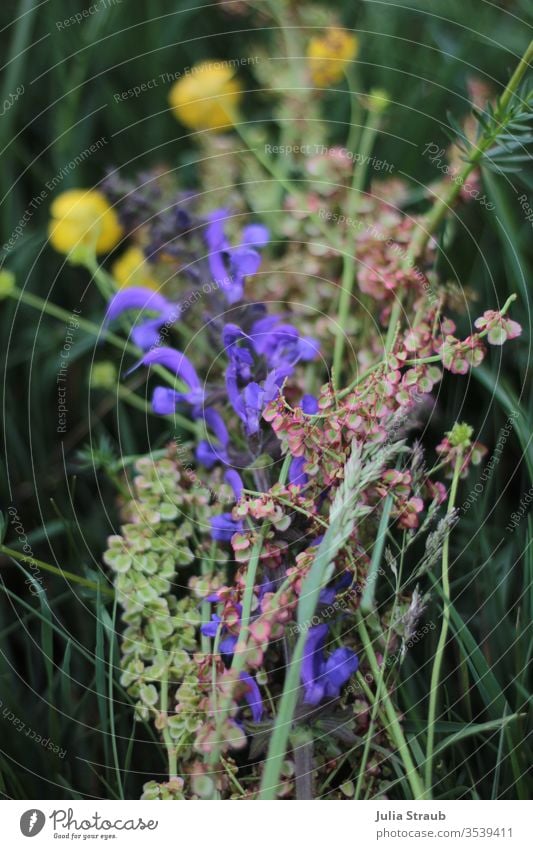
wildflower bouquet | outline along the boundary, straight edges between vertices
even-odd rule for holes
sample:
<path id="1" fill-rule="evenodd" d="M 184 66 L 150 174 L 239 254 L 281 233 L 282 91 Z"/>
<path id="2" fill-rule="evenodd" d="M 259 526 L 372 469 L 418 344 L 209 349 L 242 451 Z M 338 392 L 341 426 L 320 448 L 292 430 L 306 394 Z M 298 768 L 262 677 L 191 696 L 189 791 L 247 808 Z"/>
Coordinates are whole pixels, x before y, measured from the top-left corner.
<path id="1" fill-rule="evenodd" d="M 500 98 L 476 107 L 448 154 L 451 165 L 425 196 L 413 201 L 409 186 L 373 155 L 375 140 L 387 121 L 388 93 L 378 88 L 357 96 L 345 146 L 327 143 L 320 99 L 297 87 L 275 107 L 277 125 L 248 132 L 240 118 L 243 89 L 235 68 L 204 61 L 171 88 L 168 102 L 179 122 L 199 135 L 198 190 L 180 184 L 173 169 L 161 167 L 133 175 L 111 167 L 98 189 L 66 191 L 51 204 L 50 243 L 74 264 L 88 270 L 105 300 L 99 336 L 106 348 L 91 368 L 92 391 L 113 393 L 146 415 L 146 452 L 99 465 L 116 488 L 117 523 L 102 559 L 120 614 L 120 688 L 138 727 L 152 735 L 165 756 L 165 772 L 143 782 L 142 799 L 351 799 L 395 797 L 434 799 L 438 785 L 437 760 L 448 742 L 439 731 L 442 662 L 450 630 L 450 542 L 458 516 L 459 489 L 487 453 L 468 421 L 443 421 L 440 400 L 450 374 L 467 377 L 482 364 L 490 346 L 498 348 L 520 336 L 515 295 L 480 305 L 472 322 L 469 298 L 444 268 L 445 224 L 457 205 L 470 203 L 482 169 L 511 162 L 533 99 L 520 87 L 532 56 L 530 48 Z M 344 80 L 359 47 L 354 35 L 336 24 L 307 41 L 304 66 L 281 68 L 280 74 L 298 73 L 322 91 Z M 398 693 L 407 658 L 423 638 L 435 639 L 432 665 L 421 673 L 421 706 L 415 727 L 404 714 Z M 96 466 L 100 460 L 92 450 L 83 458 Z M 15 292 L 14 281 L 5 279 L 5 295 Z M 235 168 L 246 176 L 238 188 Z"/>

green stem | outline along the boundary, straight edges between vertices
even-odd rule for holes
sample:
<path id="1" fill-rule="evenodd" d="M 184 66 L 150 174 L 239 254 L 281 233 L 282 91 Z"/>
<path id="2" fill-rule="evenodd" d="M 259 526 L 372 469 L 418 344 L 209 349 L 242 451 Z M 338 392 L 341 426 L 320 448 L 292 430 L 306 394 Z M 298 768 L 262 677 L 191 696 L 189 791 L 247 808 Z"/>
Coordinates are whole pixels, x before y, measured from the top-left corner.
<path id="1" fill-rule="evenodd" d="M 1 544 L 0 545 L 0 552 L 22 563 L 29 563 L 37 566 L 41 569 L 71 582 L 78 584 L 96 591 L 99 589 L 103 593 L 110 596 L 114 595 L 112 590 L 93 581 L 42 561 Z"/>
<path id="2" fill-rule="evenodd" d="M 389 724 L 385 729 L 395 746 L 405 768 L 406 776 L 411 788 L 415 800 L 425 798 L 425 790 L 423 781 L 416 768 L 393 703 L 386 687 L 383 693 L 383 699 L 385 711 Z M 363 644 L 371 670 L 375 680 L 379 680 L 381 670 L 369 635 L 362 614 L 358 610 L 355 615 L 359 634 Z"/>
<path id="3" fill-rule="evenodd" d="M 533 41 L 531 41 L 507 85 L 498 102 L 494 117 L 498 124 L 497 128 L 484 133 L 475 146 L 470 156 L 457 177 L 455 177 L 445 197 L 439 199 L 431 211 L 425 222 L 418 227 L 413 237 L 409 251 L 408 256 L 411 263 L 423 252 L 432 234 L 436 231 L 459 194 L 467 178 L 479 163 L 485 153 L 494 143 L 501 129 L 500 123 L 503 119 L 507 108 L 511 99 L 516 92 L 521 81 L 533 61 Z"/>
<path id="4" fill-rule="evenodd" d="M 388 630 L 385 639 L 385 648 L 382 662 L 380 666 L 380 676 L 376 683 L 376 692 L 371 714 L 370 723 L 367 733 L 357 781 L 354 796 L 355 801 L 359 799 L 361 791 L 374 732 L 377 717 L 383 713 L 381 706 L 382 689 L 386 688 L 385 678 L 388 662 L 390 640 L 396 618 L 396 612 L 401 590 L 401 580 L 403 572 L 403 563 L 405 547 L 402 547 L 402 552 L 399 572 L 396 577 L 396 582 L 394 602 L 390 617 Z M 386 524 L 383 529 L 384 534 L 386 530 Z"/>
<path id="5" fill-rule="evenodd" d="M 279 782 L 279 777 L 285 756 L 288 741 L 292 726 L 292 722 L 300 688 L 300 673 L 307 637 L 308 635 L 304 628 L 299 634 L 285 679 L 284 688 L 280 701 L 274 729 L 269 745 L 268 754 L 266 759 L 261 784 L 259 800 L 272 800 L 276 798 L 276 792 Z"/>
<path id="6" fill-rule="evenodd" d="M 333 361 L 333 377 L 334 385 L 338 386 L 340 381 L 346 334 L 346 324 L 348 316 L 354 283 L 356 278 L 355 269 L 355 254 L 353 247 L 344 251 L 342 280 L 335 334 L 335 341 Z M 362 133 L 360 147 L 361 165 L 354 167 L 351 189 L 348 195 L 346 217 L 349 219 L 353 217 L 355 205 L 364 187 L 370 157 L 379 128 L 379 114 L 372 112 Z"/>
<path id="7" fill-rule="evenodd" d="M 235 648 L 231 669 L 237 680 L 246 665 L 247 643 L 256 575 L 263 543 L 270 525 L 268 521 L 263 523 L 260 532 L 252 550 L 246 574 L 246 581 L 242 604 L 241 623 L 238 642 Z M 219 761 L 222 747 L 219 730 L 223 727 L 224 720 L 233 703 L 233 698 L 231 693 L 221 701 L 217 708 L 216 734 L 208 760 L 209 766 L 215 766 Z M 284 484 L 287 478 L 292 455 L 286 454 L 279 477 L 279 483 Z M 218 642 L 215 640 L 214 655 L 218 647 Z"/>
<path id="8" fill-rule="evenodd" d="M 168 664 L 163 649 L 160 637 L 154 626 L 152 632 L 158 660 L 162 667 L 163 671 L 161 678 L 160 707 L 161 720 L 163 725 L 162 734 L 167 754 L 169 780 L 177 776 L 177 748 L 168 728 Z"/>
<path id="9" fill-rule="evenodd" d="M 114 657 L 114 643 L 116 631 L 115 629 L 117 608 L 117 598 L 115 597 L 113 605 L 112 620 L 113 629 L 109 635 L 108 686 L 109 710 L 109 714 L 111 729 L 111 741 L 117 784 L 121 800 L 124 800 L 124 788 L 123 784 L 117 745 L 115 714 L 114 687 L 114 672 L 115 668 Z"/>
<path id="10" fill-rule="evenodd" d="M 99 263 L 95 254 L 91 255 L 88 254 L 84 264 L 87 269 L 91 273 L 102 296 L 106 302 L 117 292 L 117 286 L 112 278 Z"/>
<path id="11" fill-rule="evenodd" d="M 430 685 L 427 730 L 427 739 L 425 769 L 425 781 L 427 793 L 431 794 L 434 750 L 435 722 L 438 690 L 443 657 L 449 625 L 450 613 L 449 552 L 449 542 L 450 530 L 449 528 L 443 544 L 442 557 L 442 578 L 443 612 L 442 625 L 433 665 Z M 447 515 L 450 516 L 454 508 L 463 459 L 463 452 L 460 448 L 456 459 L 447 511 Z"/>
<path id="12" fill-rule="evenodd" d="M 39 296 L 21 289 L 15 286 L 8 294 L 15 300 L 23 302 L 41 312 L 67 323 L 72 320 L 72 313 Z M 77 315 L 76 319 L 80 327 L 92 335 L 97 339 L 101 339 L 115 346 L 123 353 L 128 352 L 138 360 L 143 355 L 143 351 L 135 345 L 92 321 L 84 319 Z M 187 390 L 186 386 L 164 367 L 156 365 L 150 368 L 172 386 Z M 172 417 L 180 424 L 190 430 L 197 431 L 194 425 L 176 414 Z"/>
<path id="13" fill-rule="evenodd" d="M 163 418 L 176 424 L 182 428 L 196 435 L 197 431 L 195 423 L 178 413 L 171 414 L 161 417 L 153 412 L 150 404 L 145 400 L 132 391 L 126 386 L 119 384 L 117 386 L 117 394 L 120 399 L 131 406 L 147 415 L 152 415 L 160 419 Z M 160 452 L 159 456 L 164 456 L 167 452 L 166 448 Z M 158 456 L 156 451 L 152 456 Z"/>
<path id="14" fill-rule="evenodd" d="M 371 612 L 374 607 L 374 598 L 378 572 L 381 563 L 393 500 L 389 493 L 386 497 L 376 539 L 374 543 L 371 562 L 366 581 L 360 605 L 361 612 L 365 615 Z"/>
<path id="15" fill-rule="evenodd" d="M 14 287 L 9 294 L 15 301 L 21 301 L 37 310 L 67 323 L 72 320 L 72 313 L 39 296 L 16 287 Z M 140 350 L 134 345 L 126 341 L 121 337 L 105 329 L 101 326 L 89 320 L 76 316 L 77 321 L 80 327 L 97 338 L 100 338 L 120 349 L 121 352 L 127 351 L 137 357 L 141 354 Z"/>
<path id="16" fill-rule="evenodd" d="M 478 141 L 462 169 L 452 182 L 446 194 L 438 200 L 424 220 L 416 227 L 403 265 L 405 269 L 411 268 L 419 256 L 423 254 L 431 236 L 436 232 L 451 207 L 459 195 L 466 180 L 477 166 L 485 153 L 495 142 L 501 130 L 501 124 L 506 110 L 524 75 L 530 66 L 533 59 L 533 40 L 529 45 L 499 100 L 494 118 L 498 124 L 496 128 L 485 132 Z M 385 346 L 385 352 L 389 353 L 392 349 L 397 333 L 402 306 L 402 294 L 401 289 L 393 305 L 391 312 Z"/>

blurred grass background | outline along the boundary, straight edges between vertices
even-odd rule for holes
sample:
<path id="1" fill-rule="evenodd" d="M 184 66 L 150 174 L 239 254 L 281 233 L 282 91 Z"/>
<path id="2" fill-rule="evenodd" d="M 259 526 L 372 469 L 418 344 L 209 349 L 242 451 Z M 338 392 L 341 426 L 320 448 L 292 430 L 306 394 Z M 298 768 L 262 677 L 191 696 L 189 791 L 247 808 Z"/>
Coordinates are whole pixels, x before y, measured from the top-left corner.
<path id="1" fill-rule="evenodd" d="M 160 1 L 122 0 L 63 30 L 56 24 L 88 6 L 82 2 L 20 0 L 1 4 L 2 103 L 21 85 L 25 89 L 0 119 L 1 244 L 8 240 L 16 224 L 50 179 L 99 138 L 106 139 L 101 148 L 63 178 L 57 190 L 97 184 L 109 163 L 133 171 L 159 163 L 186 164 L 194 157 L 189 140 L 167 109 L 168 83 L 116 105 L 113 95 L 165 73 L 172 74 L 200 60 L 238 57 L 258 44 L 275 54 L 275 32 L 258 14 L 227 15 L 220 4 Z M 501 353 L 495 350 L 468 387 L 450 375 L 442 385 L 442 417 L 431 424 L 435 437 L 460 414 L 490 448 L 511 411 L 520 414 L 497 472 L 454 532 L 453 597 L 459 597 L 452 624 L 457 637 L 447 657 L 443 700 L 449 703 L 445 729 L 449 734 L 468 723 L 495 720 L 527 709 L 533 564 L 529 520 L 505 538 L 503 530 L 523 493 L 529 489 L 533 460 L 530 446 L 531 400 L 523 391 L 529 384 L 529 289 L 533 266 L 531 230 L 516 201 L 517 188 L 526 191 L 532 175 L 524 172 L 511 180 L 494 176 L 484 186 L 497 208 L 493 214 L 472 203 L 454 239 L 455 274 L 475 291 L 483 311 L 516 290 L 521 298 L 514 314 L 524 325 L 524 336 Z M 0 609 L 0 737 L 4 754 L 0 769 L 0 793 L 17 798 L 137 797 L 143 781 L 165 771 L 162 755 L 147 730 L 133 728 L 131 710 L 120 691 L 112 714 L 110 669 L 117 651 L 112 608 L 89 591 L 71 591 L 63 581 L 44 576 L 44 593 L 32 597 L 20 566 L 2 557 Z M 80 469 L 75 455 L 92 436 L 95 444 L 116 445 L 119 430 L 123 454 L 143 452 L 147 447 L 144 416 L 102 395 L 89 420 L 87 382 L 94 341 L 78 332 L 69 362 L 67 454 L 61 450 L 55 413 L 57 364 L 66 326 L 8 299 L 1 302 L 4 441 L 2 456 L 2 502 L 16 508 L 34 556 L 81 574 L 94 575 L 114 518 L 114 492 L 106 479 Z M 345 26 L 356 28 L 360 41 L 359 70 L 365 88 L 385 87 L 393 103 L 374 155 L 397 164 L 415 183 L 435 180 L 435 171 L 419 150 L 430 141 L 447 146 L 448 112 L 459 118 L 467 112 L 467 77 L 475 73 L 499 92 L 531 37 L 531 5 L 528 0 L 493 3 L 458 0 L 403 2 L 344 0 L 331 5 Z M 530 729 L 524 717 L 501 731 L 462 740 L 440 763 L 441 795 L 486 798 L 526 796 L 525 743 Z M 45 244 L 48 209 L 55 192 L 48 192 L 2 264 L 16 274 L 18 284 L 71 310 L 88 282 L 86 271 L 68 266 Z M 408 728 L 417 732 L 433 647 L 429 636 L 407 661 L 409 675 L 401 693 L 404 704 L 420 706 L 409 713 Z M 269 101 L 245 69 L 243 75 L 250 87 L 243 114 L 249 119 L 268 116 Z M 328 94 L 328 119 L 344 121 L 348 114 L 347 96 L 339 92 Z M 104 303 L 92 287 L 84 298 L 85 317 L 101 320 Z M 34 741 L 28 727 L 68 752 L 62 759 Z M 13 528 L 7 528 L 6 544 L 21 548 Z M 27 725 L 19 732 L 10 712 Z"/>

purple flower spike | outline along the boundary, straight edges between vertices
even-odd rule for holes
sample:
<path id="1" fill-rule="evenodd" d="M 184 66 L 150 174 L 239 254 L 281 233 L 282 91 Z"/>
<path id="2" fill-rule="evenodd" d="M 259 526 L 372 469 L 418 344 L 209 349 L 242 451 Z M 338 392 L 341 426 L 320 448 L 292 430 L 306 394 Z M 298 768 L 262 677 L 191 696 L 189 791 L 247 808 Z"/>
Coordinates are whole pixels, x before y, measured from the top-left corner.
<path id="1" fill-rule="evenodd" d="M 319 409 L 318 402 L 314 395 L 307 394 L 302 397 L 301 401 L 301 405 L 303 412 L 309 415 L 313 415 L 317 413 Z"/>
<path id="2" fill-rule="evenodd" d="M 288 475 L 290 484 L 300 486 L 300 487 L 305 486 L 308 482 L 308 476 L 304 473 L 304 468 L 306 461 L 306 457 L 297 457 L 292 460 L 289 469 Z"/>
<path id="3" fill-rule="evenodd" d="M 233 656 L 238 639 L 238 637 L 230 634 L 222 640 L 221 640 L 219 644 L 219 648 L 221 655 L 226 656 L 230 658 Z"/>
<path id="4" fill-rule="evenodd" d="M 204 412 L 204 418 L 206 423 L 215 435 L 222 446 L 226 448 L 229 443 L 229 435 L 225 424 L 221 416 L 218 411 L 211 407 L 207 407 Z"/>
<path id="5" fill-rule="evenodd" d="M 210 213 L 208 217 L 208 222 L 204 236 L 207 244 L 211 251 L 221 250 L 229 247 L 224 232 L 224 225 L 225 221 L 228 216 L 228 209 L 220 208 Z"/>
<path id="6" fill-rule="evenodd" d="M 215 638 L 219 628 L 221 621 L 222 623 L 221 617 L 216 614 L 212 614 L 210 622 L 202 624 L 200 628 L 201 633 L 206 636 L 213 638 Z"/>
<path id="7" fill-rule="evenodd" d="M 156 387 L 153 394 L 152 405 L 154 412 L 163 415 L 173 413 L 177 403 L 184 402 L 193 406 L 193 416 L 198 417 L 202 416 L 201 407 L 204 401 L 204 392 L 197 374 L 192 364 L 183 353 L 174 349 L 163 347 L 159 347 L 148 352 L 134 368 L 142 364 L 147 365 L 161 365 L 173 372 L 188 385 L 190 391 L 182 393 L 165 387 Z"/>
<path id="8" fill-rule="evenodd" d="M 304 650 L 304 655 L 301 672 L 301 678 L 304 689 L 304 703 L 311 705 L 316 705 L 326 697 L 333 699 L 339 697 L 341 689 L 358 667 L 358 657 L 351 649 L 344 647 L 339 648 L 332 652 L 326 660 L 324 653 L 325 642 L 328 631 L 328 627 L 325 623 L 311 628 L 310 627 Z"/>
<path id="9" fill-rule="evenodd" d="M 218 411 L 211 407 L 209 407 L 204 410 L 203 416 L 207 426 L 216 435 L 216 440 L 201 440 L 198 444 L 196 450 L 196 459 L 204 466 L 209 469 L 218 462 L 229 464 L 229 460 L 227 452 L 227 447 L 229 443 L 229 435 L 223 420 Z"/>
<path id="10" fill-rule="evenodd" d="M 195 451 L 195 455 L 197 462 L 204 466 L 205 468 L 210 469 L 218 462 L 226 462 L 226 456 L 221 449 L 217 449 L 214 444 L 206 440 L 200 440 Z"/>
<path id="11" fill-rule="evenodd" d="M 261 258 L 258 252 L 252 248 L 244 246 L 240 246 L 235 248 L 230 249 L 229 253 L 231 268 L 236 279 L 240 279 L 255 274 L 259 268 L 261 263 Z"/>
<path id="12" fill-rule="evenodd" d="M 240 679 L 246 683 L 247 687 L 245 694 L 245 698 L 251 710 L 253 721 L 259 723 L 263 716 L 264 709 L 262 699 L 259 688 L 254 678 L 248 672 L 240 672 Z"/>
<path id="13" fill-rule="evenodd" d="M 132 329 L 132 337 L 135 344 L 143 350 L 147 350 L 157 344 L 159 339 L 159 330 L 165 324 L 172 324 L 180 317 L 180 305 L 173 304 L 161 295 L 148 288 L 140 287 L 130 287 L 119 291 L 112 299 L 108 306 L 105 319 L 106 324 L 113 321 L 126 311 L 131 310 L 147 310 L 158 313 L 158 316 L 139 323 Z"/>
<path id="14" fill-rule="evenodd" d="M 236 502 L 240 500 L 244 488 L 242 479 L 238 472 L 230 468 L 224 475 L 226 482 L 230 485 L 233 490 Z"/>
<path id="15" fill-rule="evenodd" d="M 195 369 L 189 359 L 181 352 L 172 348 L 160 347 L 145 354 L 141 361 L 145 365 L 150 365 L 155 364 L 164 366 L 173 372 L 187 384 L 191 390 L 201 391 L 201 384 Z"/>
<path id="16" fill-rule="evenodd" d="M 260 428 L 260 419 L 261 413 L 265 405 L 264 396 L 264 391 L 260 385 L 255 382 L 251 382 L 245 388 L 243 392 L 244 406 L 244 414 L 243 419 L 247 435 L 251 436 L 259 432 Z"/>
<path id="17" fill-rule="evenodd" d="M 177 403 L 183 398 L 183 393 L 179 393 L 167 387 L 155 387 L 152 397 L 152 410 L 158 415 L 172 415 L 175 411 Z"/>
<path id="18" fill-rule="evenodd" d="M 298 348 L 299 358 L 305 361 L 310 361 L 316 358 L 320 351 L 320 343 L 311 337 L 304 337 L 299 339 Z"/>
<path id="19" fill-rule="evenodd" d="M 268 228 L 261 224 L 253 224 L 245 227 L 242 232 L 242 245 L 252 245 L 256 247 L 264 247 L 269 243 L 270 235 Z"/>
<path id="20" fill-rule="evenodd" d="M 229 304 L 235 303 L 242 299 L 244 291 L 244 283 L 245 277 L 256 273 L 260 265 L 261 258 L 258 252 L 251 246 L 263 246 L 268 240 L 268 231 L 261 225 L 252 225 L 243 231 L 243 237 L 241 245 L 235 247 L 231 246 L 225 235 L 224 226 L 225 221 L 228 217 L 228 210 L 220 209 L 213 212 L 209 217 L 204 236 L 209 252 L 208 260 L 211 274 L 214 280 L 223 290 Z"/>
<path id="21" fill-rule="evenodd" d="M 235 324 L 230 323 L 225 325 L 223 332 L 223 344 L 230 361 L 236 368 L 239 379 L 246 380 L 250 378 L 253 361 L 253 357 L 248 345 L 250 341 L 248 336 Z M 244 346 L 237 345 L 241 341 L 245 342 Z"/>
<path id="22" fill-rule="evenodd" d="M 133 309 L 141 310 L 146 309 L 159 312 L 165 310 L 169 303 L 162 295 L 148 288 L 142 287 L 127 287 L 117 292 L 111 300 L 108 306 L 105 317 L 105 321 L 112 321 L 119 317 L 122 313 L 128 310 Z"/>
<path id="23" fill-rule="evenodd" d="M 211 536 L 213 540 L 221 542 L 230 542 L 235 533 L 243 530 L 243 522 L 234 520 L 231 513 L 227 512 L 212 517 L 210 521 L 211 529 Z"/>
<path id="24" fill-rule="evenodd" d="M 308 634 L 304 649 L 304 655 L 301 670 L 301 678 L 305 691 L 305 703 L 314 705 L 319 703 L 323 697 L 325 688 L 324 683 L 318 680 L 320 673 L 321 659 L 328 629 L 326 623 L 315 627 L 310 628 Z"/>
<path id="25" fill-rule="evenodd" d="M 354 652 L 345 647 L 340 647 L 333 652 L 328 658 L 325 665 L 325 673 L 327 680 L 327 687 L 333 696 L 338 695 L 342 687 L 357 670 L 358 666 L 358 659 Z"/>

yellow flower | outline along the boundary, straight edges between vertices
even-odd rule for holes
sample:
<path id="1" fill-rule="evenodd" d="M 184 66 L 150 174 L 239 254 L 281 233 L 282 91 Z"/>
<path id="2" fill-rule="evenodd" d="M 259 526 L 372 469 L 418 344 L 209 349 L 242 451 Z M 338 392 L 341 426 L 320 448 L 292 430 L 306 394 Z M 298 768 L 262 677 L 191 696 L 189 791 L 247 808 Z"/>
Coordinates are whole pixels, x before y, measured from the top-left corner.
<path id="1" fill-rule="evenodd" d="M 377 114 L 385 111 L 388 107 L 390 103 L 390 98 L 387 92 L 384 89 L 374 88 L 370 90 L 367 100 L 367 108 L 371 111 Z"/>
<path id="2" fill-rule="evenodd" d="M 92 388 L 103 389 L 111 389 L 115 387 L 117 382 L 117 370 L 115 364 L 110 361 L 102 361 L 94 364 L 90 372 L 89 377 L 90 384 Z"/>
<path id="3" fill-rule="evenodd" d="M 112 249 L 121 238 L 122 230 L 117 214 L 110 206 L 102 193 L 96 190 L 73 189 L 63 192 L 53 202 L 50 209 L 52 219 L 49 225 L 49 234 L 50 242 L 57 251 L 66 254 L 81 247 L 92 248 L 98 253 L 103 253 Z"/>
<path id="4" fill-rule="evenodd" d="M 135 246 L 131 246 L 115 261 L 112 267 L 112 273 L 119 289 L 132 286 L 140 286 L 158 290 L 159 286 L 157 280 L 151 275 L 149 265 L 141 248 Z"/>
<path id="5" fill-rule="evenodd" d="M 230 64 L 219 62 L 203 62 L 193 67 L 190 72 L 172 86 L 169 95 L 169 103 L 177 118 L 187 127 L 194 130 L 206 130 L 223 129 L 230 123 L 235 123 L 237 108 L 242 96 L 242 89 L 239 81 L 234 78 L 234 71 Z"/>
<path id="6" fill-rule="evenodd" d="M 0 270 L 0 300 L 7 297 L 11 295 L 15 288 L 16 284 L 16 280 L 14 274 L 6 269 L 2 269 L 4 270 Z"/>
<path id="7" fill-rule="evenodd" d="M 342 79 L 345 66 L 349 61 L 355 59 L 358 53 L 358 39 L 348 31 L 340 27 L 329 27 L 322 36 L 313 37 L 309 42 L 307 49 L 308 64 L 313 84 L 322 87 L 328 86 L 338 82 Z"/>

